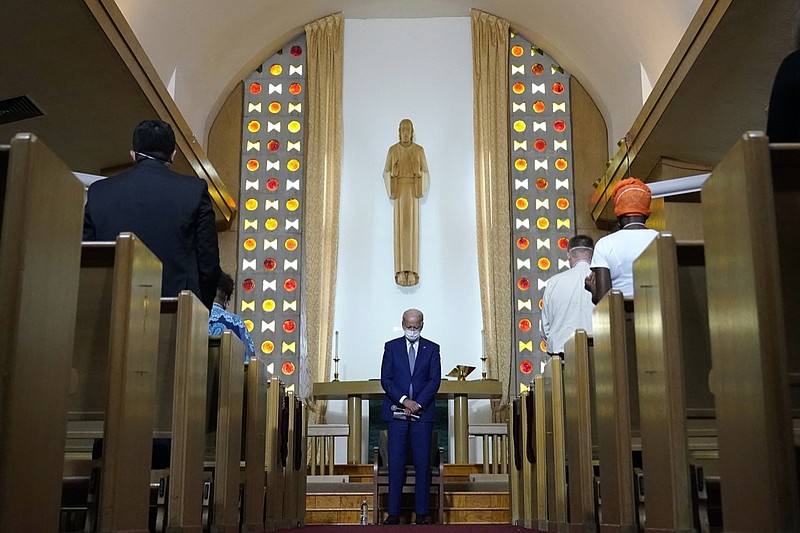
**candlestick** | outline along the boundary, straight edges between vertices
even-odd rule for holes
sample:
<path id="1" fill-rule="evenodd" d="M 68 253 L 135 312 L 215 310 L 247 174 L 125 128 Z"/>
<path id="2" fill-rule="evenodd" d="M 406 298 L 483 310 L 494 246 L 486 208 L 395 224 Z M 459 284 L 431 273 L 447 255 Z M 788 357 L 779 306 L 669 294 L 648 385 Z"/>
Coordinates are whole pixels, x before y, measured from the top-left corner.
<path id="1" fill-rule="evenodd" d="M 332 381 L 337 382 L 339 381 L 339 372 L 338 368 L 339 358 L 338 345 L 339 331 L 335 331 L 335 348 L 333 362 L 334 360 L 334 377 Z"/>
<path id="2" fill-rule="evenodd" d="M 486 352 L 486 347 L 485 330 L 481 330 L 482 344 L 482 353 L 480 358 L 482 365 L 482 380 L 487 380 L 486 359 L 487 361 Z"/>

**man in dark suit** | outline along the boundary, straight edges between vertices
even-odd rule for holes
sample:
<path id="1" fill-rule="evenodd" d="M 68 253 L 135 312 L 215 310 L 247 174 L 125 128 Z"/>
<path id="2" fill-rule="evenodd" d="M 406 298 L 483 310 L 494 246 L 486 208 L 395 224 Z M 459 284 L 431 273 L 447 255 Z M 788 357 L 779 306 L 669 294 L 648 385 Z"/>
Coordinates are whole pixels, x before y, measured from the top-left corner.
<path id="1" fill-rule="evenodd" d="M 386 342 L 381 369 L 381 383 L 386 395 L 383 403 L 381 417 L 388 422 L 389 495 L 387 524 L 398 524 L 403 481 L 405 477 L 406 455 L 410 443 L 415 471 L 415 511 L 417 524 L 427 524 L 431 476 L 430 465 L 432 430 L 435 415 L 434 399 L 440 385 L 441 375 L 440 345 L 419 336 L 423 326 L 423 313 L 415 308 L 403 312 L 402 323 L 405 336 Z"/>
<path id="2" fill-rule="evenodd" d="M 135 164 L 131 170 L 92 184 L 89 189 L 84 221 L 83 239 L 89 241 L 114 241 L 120 232 L 131 231 L 161 260 L 163 267 L 162 296 L 176 297 L 181 290 L 190 289 L 210 309 L 213 304 L 220 270 L 218 242 L 213 207 L 204 180 L 176 173 L 168 168 L 176 155 L 174 133 L 169 124 L 158 120 L 148 120 L 140 123 L 134 131 L 131 155 Z"/>

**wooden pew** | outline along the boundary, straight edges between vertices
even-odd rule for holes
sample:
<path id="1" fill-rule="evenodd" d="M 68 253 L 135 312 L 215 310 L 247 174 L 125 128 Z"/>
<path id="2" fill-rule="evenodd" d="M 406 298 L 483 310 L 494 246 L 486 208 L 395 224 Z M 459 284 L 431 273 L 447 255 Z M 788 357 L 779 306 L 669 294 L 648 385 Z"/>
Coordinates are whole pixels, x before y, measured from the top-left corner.
<path id="1" fill-rule="evenodd" d="M 546 418 L 546 409 L 544 379 L 543 374 L 538 374 L 534 377 L 532 393 L 534 420 L 532 425 L 533 431 L 533 444 L 535 452 L 534 469 L 535 494 L 532 519 L 531 524 L 539 530 L 548 530 L 548 505 L 547 482 L 549 473 L 547 461 Z"/>
<path id="2" fill-rule="evenodd" d="M 521 515 L 522 525 L 527 528 L 532 528 L 534 524 L 534 512 L 536 504 L 535 470 L 534 466 L 536 461 L 535 444 L 535 415 L 532 389 L 521 393 L 520 398 L 520 414 L 522 422 L 521 427 L 521 448 L 522 464 L 521 489 L 522 502 Z"/>
<path id="3" fill-rule="evenodd" d="M 641 448 L 646 482 L 645 503 L 647 530 L 692 531 L 693 525 L 687 416 L 705 409 L 713 411 L 713 403 L 704 405 L 707 398 L 708 354 L 704 349 L 707 336 L 704 287 L 691 287 L 697 291 L 691 296 L 687 290 L 691 284 L 690 274 L 679 269 L 678 249 L 672 235 L 661 233 L 634 263 L 636 345 L 639 391 Z M 683 267 L 702 266 L 703 249 L 682 248 L 681 259 Z M 694 330 L 689 337 L 683 331 L 683 323 Z M 699 304 L 701 309 L 698 314 L 687 307 Z M 687 400 L 687 390 L 692 392 Z M 686 409 L 691 401 L 692 409 Z"/>
<path id="4" fill-rule="evenodd" d="M 545 366 L 543 374 L 545 421 L 545 426 L 547 478 L 547 517 L 550 531 L 567 531 L 567 494 L 565 444 L 564 397 L 563 366 L 561 357 L 556 356 L 549 359 Z"/>
<path id="5" fill-rule="evenodd" d="M 524 448 L 522 444 L 522 399 L 518 397 L 512 400 L 510 407 L 510 415 L 508 419 L 509 447 L 509 476 L 510 520 L 512 525 L 524 525 L 523 508 L 523 499 L 524 485 L 522 481 L 523 461 Z"/>
<path id="6" fill-rule="evenodd" d="M 588 335 L 585 330 L 576 330 L 565 344 L 564 386 L 565 396 L 565 433 L 569 436 L 566 441 L 566 460 L 569 466 L 568 475 L 569 518 L 570 530 L 576 532 L 596 532 L 597 516 L 594 473 L 592 460 L 593 456 L 592 430 L 593 426 L 592 399 L 593 390 L 590 379 L 593 374 Z"/>
<path id="7" fill-rule="evenodd" d="M 168 512 L 167 525 L 171 531 L 202 531 L 202 500 L 204 457 L 204 435 L 206 412 L 206 392 L 208 365 L 208 310 L 191 291 L 185 290 L 176 298 L 161 298 L 159 348 L 156 393 L 156 413 L 154 437 L 171 438 L 171 448 L 168 490 Z"/>
<path id="8" fill-rule="evenodd" d="M 242 530 L 248 532 L 260 532 L 264 529 L 265 479 L 264 475 L 266 434 L 266 406 L 267 392 L 269 384 L 265 365 L 256 358 L 250 358 L 246 372 L 245 445 L 245 484 L 242 514 Z"/>
<path id="9" fill-rule="evenodd" d="M 209 338 L 208 352 L 209 386 L 215 385 L 218 392 L 216 405 L 209 411 L 217 413 L 215 452 L 213 465 L 214 471 L 213 507 L 211 531 L 218 533 L 239 531 L 239 506 L 240 462 L 242 450 L 242 432 L 244 392 L 244 346 L 231 331 L 225 331 L 218 340 L 213 337 Z"/>
<path id="10" fill-rule="evenodd" d="M 793 442 L 790 400 L 790 385 L 800 369 L 800 340 L 797 335 L 788 335 L 798 324 L 800 288 L 796 272 L 799 257 L 797 240 L 800 211 L 800 182 L 797 178 L 800 167 L 800 145 L 770 145 L 762 132 L 747 132 L 736 144 L 714 170 L 702 189 L 710 333 L 713 364 L 712 388 L 716 402 L 724 521 L 726 529 L 741 531 L 800 531 L 800 503 Z"/>
<path id="11" fill-rule="evenodd" d="M 69 420 L 103 421 L 103 453 L 96 527 L 102 530 L 147 531 L 150 479 L 150 459 L 153 434 L 159 326 L 159 302 L 161 290 L 161 262 L 131 233 L 121 233 L 115 243 L 83 243 L 81 254 L 80 288 L 78 299 L 73 366 L 77 381 L 75 391 L 69 402 Z"/>
<path id="12" fill-rule="evenodd" d="M 288 413 L 288 431 L 287 436 L 288 446 L 287 461 L 285 467 L 285 484 L 283 494 L 284 498 L 283 505 L 285 517 L 284 527 L 293 528 L 302 526 L 305 521 L 306 456 L 305 431 L 306 418 L 303 404 L 293 391 L 288 391 L 287 395 Z"/>
<path id="13" fill-rule="evenodd" d="M 75 325 L 80 261 L 83 187 L 70 171 L 44 144 L 31 134 L 17 134 L 8 146 L 0 146 L 0 288 L 5 303 L 0 329 L 0 531 L 55 531 L 58 527 L 65 439 L 66 409 Z"/>
<path id="14" fill-rule="evenodd" d="M 626 531 L 636 531 L 637 519 L 634 501 L 631 425 L 631 410 L 628 348 L 626 342 L 626 316 L 622 292 L 612 289 L 597 305 L 593 313 L 594 371 L 598 448 L 600 466 L 601 512 L 599 519 L 601 530 Z"/>
<path id="15" fill-rule="evenodd" d="M 266 514 L 265 527 L 269 530 L 273 530 L 281 526 L 284 522 L 285 518 L 283 506 L 283 497 L 286 463 L 288 451 L 288 444 L 286 440 L 288 432 L 288 406 L 286 397 L 285 388 L 278 378 L 271 378 L 267 396 L 265 466 Z"/>

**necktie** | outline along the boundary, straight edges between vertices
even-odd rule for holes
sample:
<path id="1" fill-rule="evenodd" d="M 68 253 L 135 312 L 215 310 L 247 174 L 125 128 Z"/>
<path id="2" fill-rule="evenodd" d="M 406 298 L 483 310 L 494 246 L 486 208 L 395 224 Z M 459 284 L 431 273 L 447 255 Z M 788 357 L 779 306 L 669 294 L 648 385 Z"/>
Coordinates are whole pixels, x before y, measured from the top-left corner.
<path id="1" fill-rule="evenodd" d="M 410 369 L 411 374 L 413 375 L 414 368 L 415 364 L 416 352 L 415 347 L 415 343 L 410 343 L 408 353 L 408 357 Z M 413 399 L 413 384 L 410 383 L 409 388 L 409 395 L 408 393 L 409 398 Z"/>

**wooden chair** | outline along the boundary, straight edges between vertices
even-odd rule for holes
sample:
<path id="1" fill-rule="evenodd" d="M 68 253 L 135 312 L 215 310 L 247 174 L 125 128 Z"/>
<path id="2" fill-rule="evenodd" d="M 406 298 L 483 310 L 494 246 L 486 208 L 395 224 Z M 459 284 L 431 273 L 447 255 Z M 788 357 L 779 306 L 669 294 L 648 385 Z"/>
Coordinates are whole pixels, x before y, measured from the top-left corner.
<path id="1" fill-rule="evenodd" d="M 68 168 L 32 134 L 17 134 L 8 146 L 0 146 L 0 292 L 4 300 L 3 318 L 0 322 L 0 531 L 55 531 L 58 527 L 65 440 L 66 409 L 76 319 L 83 203 L 83 188 Z"/>
<path id="2" fill-rule="evenodd" d="M 491 423 L 489 424 L 469 424 L 469 435 L 481 439 L 483 455 L 482 465 L 484 474 L 508 474 L 508 425 L 504 423 Z"/>
<path id="3" fill-rule="evenodd" d="M 383 514 L 381 502 L 381 495 L 388 494 L 388 430 L 382 430 L 379 435 L 379 446 L 373 449 L 373 523 L 378 524 L 382 522 Z M 444 450 L 438 447 L 438 434 L 435 430 L 432 435 L 431 454 L 431 493 L 436 496 L 437 523 L 442 524 L 444 520 L 444 475 L 443 456 Z M 415 483 L 415 475 L 411 453 L 409 448 L 403 489 L 413 491 Z"/>

